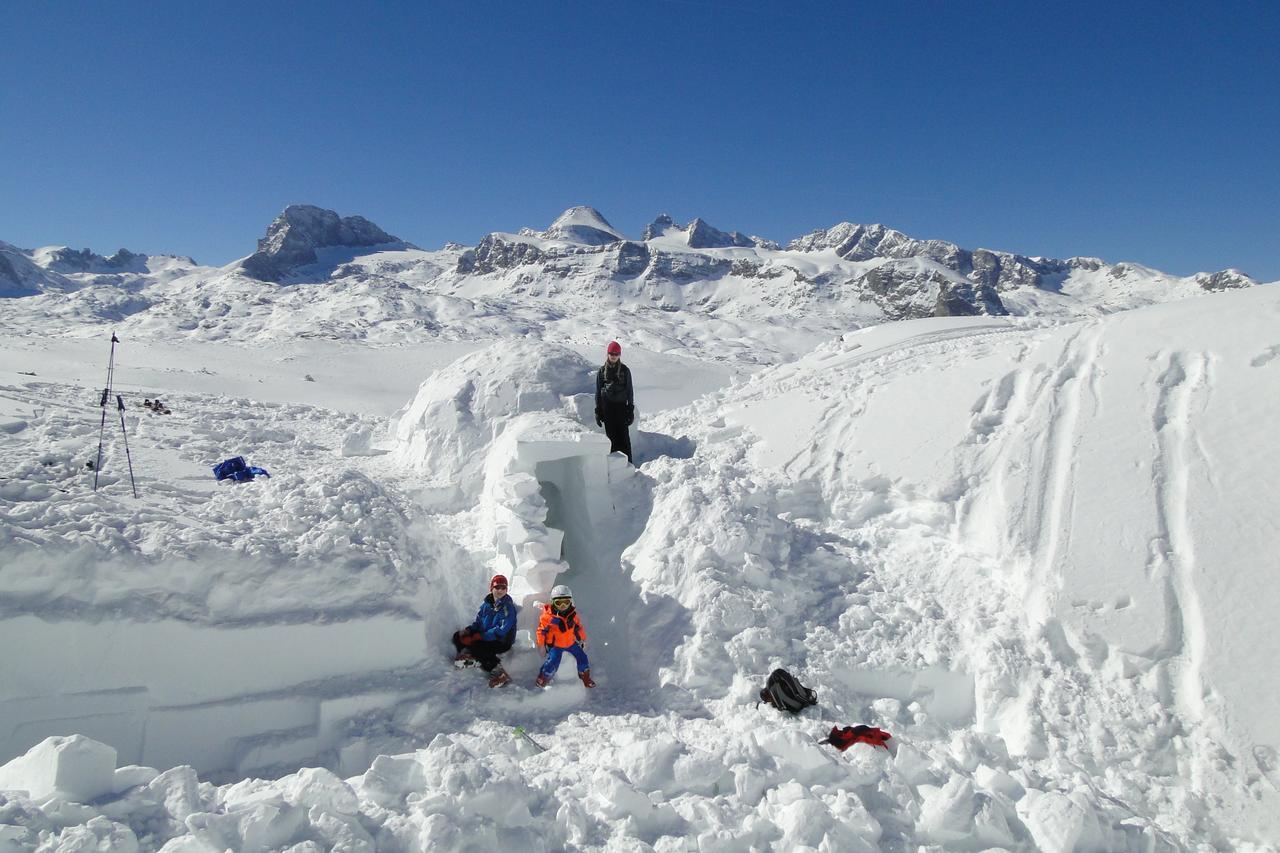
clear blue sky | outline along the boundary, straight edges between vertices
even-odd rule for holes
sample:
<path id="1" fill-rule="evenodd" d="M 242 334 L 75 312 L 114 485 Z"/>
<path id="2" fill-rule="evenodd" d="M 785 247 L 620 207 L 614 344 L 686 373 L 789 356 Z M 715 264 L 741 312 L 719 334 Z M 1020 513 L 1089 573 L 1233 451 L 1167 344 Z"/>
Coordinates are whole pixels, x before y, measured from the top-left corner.
<path id="1" fill-rule="evenodd" d="M 1237 267 L 1265 281 L 1280 279 L 1280 2 L 779 3 L 654 0 L 645 3 L 487 2 L 349 3 L 6 3 L 0 67 L 0 239 L 28 248 L 50 244 L 188 255 L 216 265 L 250 253 L 272 219 L 289 203 L 310 203 L 369 218 L 392 233 L 430 249 L 451 240 L 471 244 L 490 231 L 546 226 L 569 205 L 591 204 L 633 238 L 659 212 L 784 241 L 838 221 L 880 222 L 918 237 L 1055 257 L 1086 255 L 1139 262 L 1178 274 Z"/>

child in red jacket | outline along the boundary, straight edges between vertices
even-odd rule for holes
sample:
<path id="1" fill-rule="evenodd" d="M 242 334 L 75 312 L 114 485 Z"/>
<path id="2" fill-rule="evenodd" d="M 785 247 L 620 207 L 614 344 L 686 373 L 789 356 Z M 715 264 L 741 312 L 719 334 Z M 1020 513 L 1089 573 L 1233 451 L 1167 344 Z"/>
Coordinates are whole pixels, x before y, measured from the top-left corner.
<path id="1" fill-rule="evenodd" d="M 546 652 L 546 658 L 535 681 L 536 686 L 545 687 L 553 678 L 559 667 L 563 653 L 567 651 L 576 659 L 579 678 L 587 688 L 594 688 L 595 684 L 590 675 L 589 662 L 586 652 L 586 634 L 580 618 L 573 604 L 571 589 L 564 585 L 558 585 L 551 590 L 551 603 L 543 605 L 541 617 L 537 632 L 537 645 Z"/>

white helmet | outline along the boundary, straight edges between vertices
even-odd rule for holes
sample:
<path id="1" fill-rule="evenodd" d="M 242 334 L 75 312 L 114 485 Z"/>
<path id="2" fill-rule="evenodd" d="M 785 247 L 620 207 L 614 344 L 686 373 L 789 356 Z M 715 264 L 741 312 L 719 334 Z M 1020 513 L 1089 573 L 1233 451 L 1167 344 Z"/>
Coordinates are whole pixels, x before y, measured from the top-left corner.
<path id="1" fill-rule="evenodd" d="M 551 599 L 566 598 L 572 598 L 573 594 L 570 588 L 566 585 L 561 584 L 553 587 L 550 594 Z"/>

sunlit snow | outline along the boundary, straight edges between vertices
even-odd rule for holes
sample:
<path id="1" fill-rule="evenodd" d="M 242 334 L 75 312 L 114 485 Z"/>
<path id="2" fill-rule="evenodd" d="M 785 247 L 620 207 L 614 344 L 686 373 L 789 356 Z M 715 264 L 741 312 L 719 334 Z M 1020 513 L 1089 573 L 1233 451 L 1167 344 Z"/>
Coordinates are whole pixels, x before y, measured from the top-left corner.
<path id="1" fill-rule="evenodd" d="M 338 282 L 270 285 L 170 258 L 111 285 L 48 270 L 51 246 L 28 287 L 0 306 L 0 802 L 0 850 L 726 850 L 1074 850 L 1273 849 L 1280 840 L 1280 675 L 1275 666 L 1280 487 L 1280 289 L 1273 284 L 1202 296 L 1140 270 L 1004 295 L 1019 316 L 933 318 L 864 325 L 818 313 L 795 320 L 738 283 L 693 281 L 678 296 L 727 300 L 724 312 L 659 309 L 624 291 L 591 306 L 592 271 L 563 282 L 480 275 L 439 285 L 459 252 L 400 250 L 321 260 L 363 270 Z M 454 670 L 449 635 L 471 619 L 493 572 L 510 575 L 523 631 L 505 663 L 515 682 L 493 691 L 475 669 Z M 540 661 L 527 633 L 553 582 L 571 584 L 589 634 L 594 691 L 565 669 L 546 691 L 532 685 Z M 635 469 L 615 454 L 593 419 L 594 370 L 614 337 L 636 378 Z M 755 702 L 766 675 L 781 665 L 818 691 L 819 705 L 793 717 Z M 595 210 L 577 207 L 528 242 L 593 241 L 611 226 Z M 820 745 L 831 726 L 864 723 L 891 731 L 893 750 Z M 238 484 L 215 482 L 210 466 L 240 454 L 272 476 Z M 113 329 L 118 333 L 113 382 L 127 409 L 99 408 Z M 789 251 L 706 249 L 776 263 Z M 798 251 L 795 264 L 854 264 Z M 98 491 L 92 489 L 100 433 L 104 452 Z M 142 407 L 159 396 L 172 414 Z"/>

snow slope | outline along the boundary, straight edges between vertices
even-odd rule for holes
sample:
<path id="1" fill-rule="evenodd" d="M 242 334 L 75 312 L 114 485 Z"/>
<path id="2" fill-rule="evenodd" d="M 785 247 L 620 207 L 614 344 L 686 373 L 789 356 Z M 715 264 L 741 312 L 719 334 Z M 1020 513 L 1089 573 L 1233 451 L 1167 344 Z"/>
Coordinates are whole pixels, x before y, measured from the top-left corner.
<path id="1" fill-rule="evenodd" d="M 1068 321 L 1017 317 L 925 318 L 834 334 L 796 359 L 750 372 L 693 342 L 732 341 L 768 362 L 801 343 L 754 321 L 652 311 L 640 340 L 620 335 L 638 382 L 637 470 L 607 455 L 587 397 L 599 350 L 533 322 L 517 343 L 494 346 L 458 325 L 392 346 L 300 335 L 347 297 L 340 287 L 333 301 L 296 296 L 302 315 L 247 310 L 180 339 L 122 332 L 114 381 L 126 402 L 127 460 L 116 410 L 107 409 L 100 489 L 92 491 L 107 343 L 99 327 L 70 321 L 40 296 L 18 299 L 31 329 L 0 344 L 0 746 L 0 846 L 132 849 L 688 849 L 951 849 L 1274 849 L 1278 838 L 1275 640 L 1265 620 L 1278 603 L 1268 570 L 1280 536 L 1268 510 L 1280 496 L 1274 446 L 1280 289 L 1264 286 Z M 572 585 L 586 624 L 597 689 L 589 693 L 565 671 L 547 692 L 529 686 L 539 662 L 525 635 L 506 663 L 517 683 L 499 692 L 450 665 L 449 633 L 470 619 L 492 571 L 512 574 L 525 628 L 552 581 Z M 765 675 L 781 664 L 818 689 L 820 705 L 795 718 L 754 704 Z M 894 734 L 892 753 L 859 745 L 842 754 L 816 742 L 833 724 L 879 724 Z M 215 483 L 208 466 L 241 453 L 274 476 L 242 485 Z M 497 306 L 476 319 L 510 331 L 523 315 Z M 603 321 L 564 315 L 584 341 Z M 171 416 L 141 408 L 141 397 L 163 396 Z M 217 293 L 207 277 L 177 286 Z"/>

